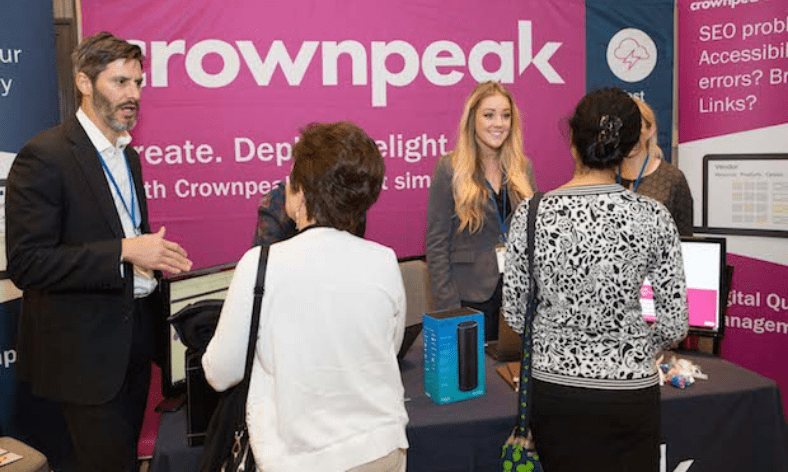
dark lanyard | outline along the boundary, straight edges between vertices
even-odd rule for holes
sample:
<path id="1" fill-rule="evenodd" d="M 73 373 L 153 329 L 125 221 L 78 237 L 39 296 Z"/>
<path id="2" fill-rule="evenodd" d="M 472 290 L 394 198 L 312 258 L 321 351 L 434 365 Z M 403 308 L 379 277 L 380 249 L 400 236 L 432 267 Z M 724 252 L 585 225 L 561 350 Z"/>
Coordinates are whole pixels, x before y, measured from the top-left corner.
<path id="1" fill-rule="evenodd" d="M 498 207 L 497 200 L 495 197 L 495 193 L 489 181 L 486 181 L 487 185 L 491 192 L 491 197 L 495 205 L 496 209 L 496 215 L 500 226 L 502 239 L 505 243 L 507 240 L 507 229 L 504 218 L 502 218 L 500 210 Z M 502 204 L 503 208 L 503 214 L 506 215 L 507 205 L 507 193 L 505 184 L 500 188 L 503 193 L 503 200 Z"/>
<path id="2" fill-rule="evenodd" d="M 639 174 L 636 180 L 634 181 L 632 191 L 635 192 L 640 184 L 645 169 L 646 169 L 650 156 L 650 151 L 647 155 Z M 622 181 L 621 174 L 621 166 L 619 166 L 619 170 L 617 176 L 617 183 L 620 185 Z"/>
<path id="3" fill-rule="evenodd" d="M 125 149 L 123 155 L 126 166 L 129 182 L 131 197 L 131 203 L 130 208 L 127 203 L 112 173 L 109 169 L 101 153 L 97 150 L 100 160 L 103 169 L 109 178 L 122 202 L 124 208 L 129 216 L 130 216 L 136 233 L 139 234 L 139 232 L 141 221 L 137 222 L 136 207 L 136 202 L 134 184 L 129 166 L 126 158 Z"/>

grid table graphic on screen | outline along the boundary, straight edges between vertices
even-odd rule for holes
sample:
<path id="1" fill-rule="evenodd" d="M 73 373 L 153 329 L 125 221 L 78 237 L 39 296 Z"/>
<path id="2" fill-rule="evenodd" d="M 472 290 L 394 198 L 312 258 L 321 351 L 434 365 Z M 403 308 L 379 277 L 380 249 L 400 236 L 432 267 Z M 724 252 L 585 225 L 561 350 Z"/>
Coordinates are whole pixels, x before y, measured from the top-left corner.
<path id="1" fill-rule="evenodd" d="M 715 234 L 736 234 L 773 237 L 788 237 L 788 153 L 780 154 L 711 154 L 703 156 L 702 219 L 701 232 Z"/>

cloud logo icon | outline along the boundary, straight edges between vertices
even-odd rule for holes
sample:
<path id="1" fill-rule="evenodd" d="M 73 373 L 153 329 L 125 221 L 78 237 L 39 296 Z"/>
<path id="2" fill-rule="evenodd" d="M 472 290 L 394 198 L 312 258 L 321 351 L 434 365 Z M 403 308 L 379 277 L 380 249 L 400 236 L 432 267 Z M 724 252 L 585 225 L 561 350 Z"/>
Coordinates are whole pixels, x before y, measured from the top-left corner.
<path id="1" fill-rule="evenodd" d="M 641 30 L 633 28 L 627 28 L 621 30 L 612 37 L 608 44 L 607 53 L 607 61 L 611 71 L 620 79 L 628 83 L 638 82 L 649 76 L 656 65 L 658 52 L 655 44 L 651 38 Z"/>
<path id="2" fill-rule="evenodd" d="M 650 56 L 646 48 L 639 44 L 635 38 L 628 37 L 623 40 L 620 43 L 614 50 L 614 56 L 621 61 L 629 70 L 640 60 L 645 60 L 651 57 Z"/>

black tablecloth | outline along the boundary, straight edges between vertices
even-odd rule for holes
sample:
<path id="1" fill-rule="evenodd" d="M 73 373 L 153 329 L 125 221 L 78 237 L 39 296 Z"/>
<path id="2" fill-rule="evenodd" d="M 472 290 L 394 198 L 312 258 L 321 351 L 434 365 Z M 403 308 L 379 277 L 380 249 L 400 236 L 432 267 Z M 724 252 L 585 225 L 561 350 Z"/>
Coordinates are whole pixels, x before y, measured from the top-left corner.
<path id="1" fill-rule="evenodd" d="M 680 353 L 681 357 L 696 362 L 709 377 L 684 390 L 669 386 L 662 387 L 663 454 L 666 458 L 666 468 L 661 471 L 718 472 L 723 471 L 788 472 L 788 434 L 779 389 L 773 381 L 721 359 L 696 353 Z M 444 405 L 436 405 L 424 394 L 422 347 L 419 339 L 400 365 L 407 398 L 406 405 L 410 420 L 406 431 L 410 445 L 407 459 L 409 472 L 489 472 L 495 470 L 500 456 L 500 448 L 513 426 L 516 395 L 494 370 L 495 362 L 488 356 L 486 368 L 486 392 L 483 397 Z M 196 470 L 202 447 L 188 447 L 186 440 L 186 412 L 182 409 L 173 413 L 165 413 L 162 417 L 151 467 L 151 472 L 191 472 Z"/>

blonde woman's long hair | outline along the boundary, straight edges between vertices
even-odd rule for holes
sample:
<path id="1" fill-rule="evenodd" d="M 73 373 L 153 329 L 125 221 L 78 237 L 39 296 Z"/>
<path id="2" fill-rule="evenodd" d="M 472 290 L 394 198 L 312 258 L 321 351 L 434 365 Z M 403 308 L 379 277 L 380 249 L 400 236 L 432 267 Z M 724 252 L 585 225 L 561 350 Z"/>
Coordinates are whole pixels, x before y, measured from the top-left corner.
<path id="1" fill-rule="evenodd" d="M 511 111 L 511 125 L 509 134 L 500 149 L 500 159 L 505 181 L 511 200 L 511 208 L 515 208 L 522 200 L 529 197 L 533 192 L 527 178 L 527 170 L 528 160 L 523 151 L 522 125 L 519 111 L 510 92 L 498 82 L 488 81 L 477 85 L 466 100 L 462 116 L 458 129 L 456 146 L 451 156 L 451 165 L 453 169 L 453 190 L 455 202 L 455 211 L 459 219 L 459 232 L 466 228 L 471 232 L 476 232 L 482 228 L 485 218 L 485 207 L 490 195 L 477 145 L 475 123 L 477 110 L 481 101 L 490 96 L 502 94 L 508 101 Z"/>
<path id="2" fill-rule="evenodd" d="M 649 131 L 653 129 L 653 133 L 650 138 L 646 141 L 646 148 L 652 157 L 656 157 L 660 159 L 664 159 L 664 154 L 658 144 L 658 134 L 657 123 L 655 113 L 651 107 L 644 101 L 634 96 L 633 99 L 637 105 L 640 111 L 642 120 L 642 125 L 644 129 Z"/>

